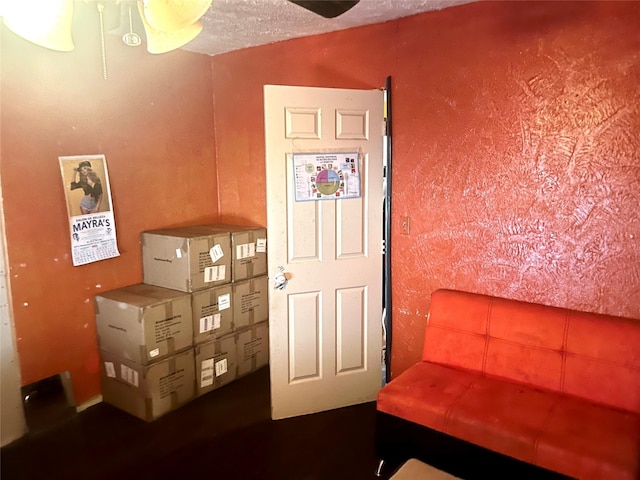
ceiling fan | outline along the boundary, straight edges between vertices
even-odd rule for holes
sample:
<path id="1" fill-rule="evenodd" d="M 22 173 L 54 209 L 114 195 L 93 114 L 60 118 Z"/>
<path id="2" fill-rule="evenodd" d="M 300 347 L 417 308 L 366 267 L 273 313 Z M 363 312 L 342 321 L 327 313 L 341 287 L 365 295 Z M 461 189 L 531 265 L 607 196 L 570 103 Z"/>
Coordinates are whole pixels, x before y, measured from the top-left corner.
<path id="1" fill-rule="evenodd" d="M 291 2 L 317 14 L 325 18 L 334 18 L 346 12 L 359 3 L 360 0 L 288 0 Z"/>
<path id="2" fill-rule="evenodd" d="M 116 31 L 120 31 L 126 26 L 130 27 L 123 36 L 123 41 L 130 46 L 137 46 L 142 43 L 140 37 L 133 31 L 132 10 L 137 10 L 144 26 L 148 51 L 155 54 L 168 52 L 181 47 L 193 40 L 204 29 L 200 19 L 212 5 L 213 0 L 27 0 L 1 0 L 0 16 L 7 27 L 27 40 L 50 49 L 61 51 L 70 51 L 75 48 L 71 33 L 71 20 L 73 13 L 74 3 L 94 3 L 100 13 L 101 30 L 104 30 L 103 13 L 107 4 L 115 5 L 121 9 L 122 19 Z M 358 4 L 360 0 L 287 0 L 290 2 L 325 18 L 334 18 L 343 14 Z"/>
<path id="3" fill-rule="evenodd" d="M 74 49 L 74 43 L 72 37 L 72 18 L 75 4 L 95 4 L 100 14 L 101 28 L 105 8 L 120 8 L 123 13 L 128 7 L 128 25 L 132 30 L 131 10 L 137 10 L 144 26 L 147 40 L 147 48 L 150 53 L 164 53 L 179 48 L 194 39 L 204 28 L 199 20 L 211 6 L 213 0 L 37 0 L 2 0 L 0 8 L 0 15 L 4 24 L 15 33 L 35 44 L 57 51 L 70 51 Z M 127 44 L 133 46 L 140 44 L 133 32 L 129 31 Z"/>

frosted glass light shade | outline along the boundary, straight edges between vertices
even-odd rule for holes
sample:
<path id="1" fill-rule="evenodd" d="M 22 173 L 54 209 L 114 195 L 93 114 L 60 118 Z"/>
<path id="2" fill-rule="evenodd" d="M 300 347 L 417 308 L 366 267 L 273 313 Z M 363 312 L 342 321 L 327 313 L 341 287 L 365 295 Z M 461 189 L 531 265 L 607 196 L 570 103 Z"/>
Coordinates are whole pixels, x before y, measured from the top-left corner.
<path id="1" fill-rule="evenodd" d="M 203 30 L 203 24 L 197 21 L 182 28 L 169 31 L 165 31 L 157 29 L 150 25 L 146 17 L 142 1 L 138 1 L 138 7 L 144 26 L 147 42 L 147 52 L 154 54 L 162 54 L 179 48 L 187 44 L 197 37 L 198 34 Z"/>
<path id="2" fill-rule="evenodd" d="M 144 15 L 149 24 L 155 29 L 168 32 L 188 27 L 198 21 L 206 12 L 212 4 L 212 0 L 143 0 L 143 5 Z"/>
<path id="3" fill-rule="evenodd" d="M 73 0 L 5 0 L 2 4 L 1 16 L 6 27 L 26 40 L 43 47 L 58 51 L 72 51 L 74 47 L 71 30 L 73 10 Z"/>

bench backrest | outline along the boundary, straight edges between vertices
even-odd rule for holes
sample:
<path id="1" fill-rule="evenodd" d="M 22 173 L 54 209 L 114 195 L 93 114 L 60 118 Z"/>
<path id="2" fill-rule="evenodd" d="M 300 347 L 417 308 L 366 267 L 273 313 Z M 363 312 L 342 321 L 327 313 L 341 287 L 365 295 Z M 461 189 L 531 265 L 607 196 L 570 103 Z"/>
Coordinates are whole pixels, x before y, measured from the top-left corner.
<path id="1" fill-rule="evenodd" d="M 594 402 L 640 413 L 640 321 L 607 315 L 595 314 L 451 290 L 436 290 L 432 295 L 423 351 L 423 360 L 481 372 L 487 375 L 505 378 L 532 386 L 578 396 Z"/>

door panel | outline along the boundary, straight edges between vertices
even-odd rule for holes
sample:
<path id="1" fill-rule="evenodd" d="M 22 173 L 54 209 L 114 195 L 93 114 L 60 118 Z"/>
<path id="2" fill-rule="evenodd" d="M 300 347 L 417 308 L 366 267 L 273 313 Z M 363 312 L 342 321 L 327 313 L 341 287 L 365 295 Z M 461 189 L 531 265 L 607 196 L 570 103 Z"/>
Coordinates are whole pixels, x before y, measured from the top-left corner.
<path id="1" fill-rule="evenodd" d="M 306 293 L 289 295 L 290 313 L 288 318 L 289 328 L 289 378 L 291 383 L 312 378 L 320 378 L 321 374 L 320 365 L 320 350 L 321 346 L 320 337 L 320 292 L 310 292 Z"/>
<path id="2" fill-rule="evenodd" d="M 291 139 L 305 138 L 308 139 L 317 139 L 321 138 L 320 129 L 321 124 L 320 119 L 320 110 L 316 108 L 285 108 L 286 121 L 285 125 L 286 133 L 286 138 Z"/>
<path id="3" fill-rule="evenodd" d="M 322 204 L 319 202 L 295 202 L 295 194 L 287 195 L 287 203 L 286 207 L 287 215 L 287 228 L 288 262 L 319 261 L 320 257 L 321 233 L 320 228 L 322 224 Z M 293 168 L 291 155 L 287 157 L 288 168 L 287 173 L 287 178 L 293 178 Z"/>
<path id="4" fill-rule="evenodd" d="M 360 198 L 356 199 L 352 199 L 347 203 L 338 203 L 337 207 L 337 223 L 336 228 L 337 236 L 336 240 L 337 244 L 337 257 L 340 259 L 347 258 L 362 257 L 366 256 L 366 237 L 368 225 L 364 201 Z"/>
<path id="5" fill-rule="evenodd" d="M 382 151 L 383 93 L 377 90 L 367 91 L 303 87 L 265 86 L 265 113 L 268 233 L 269 241 L 268 256 L 271 281 L 279 274 L 284 274 L 288 281 L 282 290 L 270 289 L 270 353 L 272 418 L 285 418 L 374 400 L 381 384 L 382 314 L 382 221 L 383 187 Z M 293 158 L 294 153 L 335 153 L 359 152 L 360 182 L 344 174 L 345 189 L 360 187 L 361 197 L 313 201 L 295 201 L 296 182 Z"/>
<path id="6" fill-rule="evenodd" d="M 336 347 L 337 355 L 337 374 L 366 369 L 366 313 L 364 309 L 366 305 L 366 287 L 357 287 L 337 290 L 337 343 Z"/>
<path id="7" fill-rule="evenodd" d="M 367 140 L 369 131 L 369 111 L 363 111 L 336 110 L 336 138 L 341 139 L 352 139 Z"/>

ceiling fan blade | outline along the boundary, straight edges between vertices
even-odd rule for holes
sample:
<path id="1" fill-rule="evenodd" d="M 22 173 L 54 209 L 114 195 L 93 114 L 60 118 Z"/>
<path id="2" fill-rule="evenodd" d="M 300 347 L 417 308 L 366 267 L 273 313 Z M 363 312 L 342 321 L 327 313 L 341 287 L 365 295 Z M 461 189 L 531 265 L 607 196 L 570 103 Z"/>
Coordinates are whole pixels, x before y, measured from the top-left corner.
<path id="1" fill-rule="evenodd" d="M 317 14 L 325 18 L 334 18 L 344 13 L 356 5 L 361 0 L 288 0 L 291 2 Z"/>
<path id="2" fill-rule="evenodd" d="M 145 0 L 142 2 L 145 17 L 149 24 L 155 29 L 168 32 L 185 28 L 199 20 L 207 11 L 210 7 L 213 0 Z"/>

